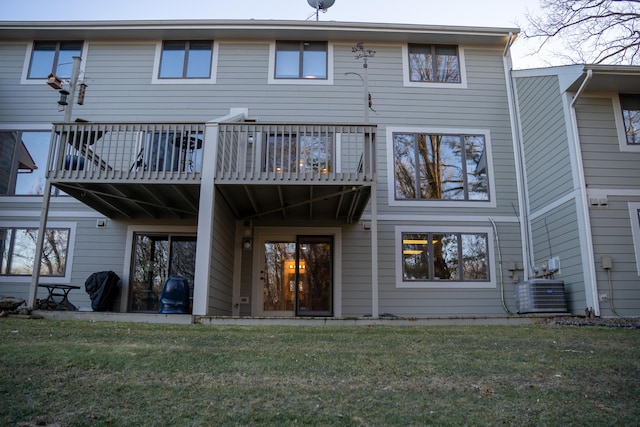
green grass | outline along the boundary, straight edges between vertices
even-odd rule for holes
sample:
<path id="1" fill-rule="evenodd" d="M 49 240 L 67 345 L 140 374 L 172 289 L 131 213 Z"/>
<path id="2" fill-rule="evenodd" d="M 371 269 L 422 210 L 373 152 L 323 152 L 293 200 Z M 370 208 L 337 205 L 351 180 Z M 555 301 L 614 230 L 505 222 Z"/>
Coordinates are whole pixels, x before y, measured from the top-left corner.
<path id="1" fill-rule="evenodd" d="M 0 319 L 0 425 L 177 425 L 181 426 L 236 425 L 342 425 L 346 426 L 429 425 L 540 425 L 623 426 L 640 425 L 640 330 L 537 325 L 513 326 L 425 327 L 421 326 L 333 327 L 241 327 L 190 325 L 184 326 L 13 319 Z"/>

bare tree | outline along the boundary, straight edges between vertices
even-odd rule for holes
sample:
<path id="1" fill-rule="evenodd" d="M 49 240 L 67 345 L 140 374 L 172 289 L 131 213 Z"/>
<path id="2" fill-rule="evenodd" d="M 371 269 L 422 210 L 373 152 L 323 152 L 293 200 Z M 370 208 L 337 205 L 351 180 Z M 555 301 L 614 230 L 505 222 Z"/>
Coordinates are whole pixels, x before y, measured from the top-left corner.
<path id="1" fill-rule="evenodd" d="M 541 15 L 526 14 L 529 26 L 524 33 L 526 38 L 541 40 L 538 51 L 558 40 L 562 47 L 562 52 L 555 52 L 557 59 L 564 63 L 582 63 L 640 65 L 640 0 L 540 0 Z"/>

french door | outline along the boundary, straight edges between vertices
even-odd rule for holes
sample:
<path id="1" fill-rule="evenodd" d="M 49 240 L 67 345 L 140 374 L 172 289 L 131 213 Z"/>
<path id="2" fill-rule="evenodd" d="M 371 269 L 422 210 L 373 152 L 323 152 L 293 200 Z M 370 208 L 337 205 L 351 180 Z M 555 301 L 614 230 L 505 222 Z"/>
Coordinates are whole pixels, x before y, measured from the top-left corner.
<path id="1" fill-rule="evenodd" d="M 262 314 L 268 316 L 333 316 L 333 236 L 318 236 L 298 235 L 296 236 L 265 236 L 261 242 L 261 263 L 260 278 Z"/>

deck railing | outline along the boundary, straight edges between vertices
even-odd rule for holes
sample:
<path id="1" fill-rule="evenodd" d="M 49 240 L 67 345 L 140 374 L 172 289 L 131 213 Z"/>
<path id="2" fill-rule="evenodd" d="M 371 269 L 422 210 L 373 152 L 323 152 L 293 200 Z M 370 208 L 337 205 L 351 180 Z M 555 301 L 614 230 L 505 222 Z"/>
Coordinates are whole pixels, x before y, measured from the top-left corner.
<path id="1" fill-rule="evenodd" d="M 224 123 L 219 125 L 219 130 L 217 146 L 216 181 L 277 181 L 294 183 L 302 181 L 327 182 L 344 181 L 370 181 L 374 179 L 375 167 L 375 126 L 361 125 L 278 124 L 238 123 L 228 124 Z"/>
<path id="2" fill-rule="evenodd" d="M 371 125 L 269 124 L 245 123 L 220 123 L 218 127 L 215 179 L 220 182 L 252 181 L 257 182 L 277 181 L 294 183 L 302 181 L 326 182 L 347 181 L 371 181 L 375 179 L 375 139 L 376 127 Z M 80 123 L 55 123 L 47 167 L 47 178 L 56 181 L 113 181 L 158 182 L 199 181 L 201 177 L 205 131 L 205 123 Z M 213 158 L 213 153 L 209 150 L 206 157 Z"/>
<path id="3" fill-rule="evenodd" d="M 202 162 L 202 153 L 205 125 L 201 123 L 174 123 L 170 124 L 132 123 L 123 124 L 103 123 L 66 123 L 54 125 L 48 162 L 48 178 L 55 180 L 170 180 L 174 182 L 182 180 L 199 180 Z"/>

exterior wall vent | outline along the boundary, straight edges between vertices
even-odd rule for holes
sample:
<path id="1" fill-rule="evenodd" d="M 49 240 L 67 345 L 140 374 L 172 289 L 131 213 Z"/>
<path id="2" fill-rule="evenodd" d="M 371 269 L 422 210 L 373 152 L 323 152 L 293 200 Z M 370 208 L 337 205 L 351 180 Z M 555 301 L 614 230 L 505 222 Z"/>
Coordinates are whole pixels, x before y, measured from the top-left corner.
<path id="1" fill-rule="evenodd" d="M 516 309 L 518 313 L 565 313 L 568 311 L 563 281 L 548 279 L 531 279 L 516 285 L 515 290 Z"/>

